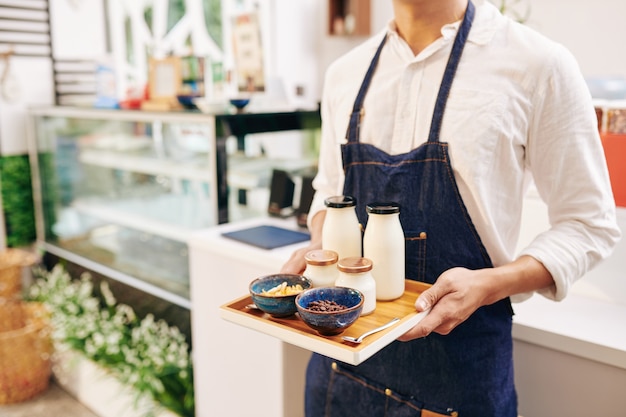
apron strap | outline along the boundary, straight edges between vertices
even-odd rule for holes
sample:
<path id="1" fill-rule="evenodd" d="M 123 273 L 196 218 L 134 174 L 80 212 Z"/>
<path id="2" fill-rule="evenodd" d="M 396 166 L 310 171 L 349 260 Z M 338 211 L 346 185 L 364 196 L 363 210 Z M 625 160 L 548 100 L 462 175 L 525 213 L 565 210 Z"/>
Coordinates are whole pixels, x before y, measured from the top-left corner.
<path id="1" fill-rule="evenodd" d="M 440 134 L 443 116 L 445 108 L 453 80 L 465 45 L 471 28 L 475 13 L 475 8 L 471 0 L 467 2 L 468 4 L 464 18 L 455 38 L 451 53 L 447 64 L 445 70 L 433 113 L 429 135 L 428 142 L 438 142 Z"/>
<path id="2" fill-rule="evenodd" d="M 354 103 L 352 112 L 350 118 L 348 129 L 345 135 L 349 142 L 358 142 L 360 123 L 363 112 L 363 103 L 377 65 L 383 47 L 387 39 L 387 35 L 385 35 L 376 52 L 371 62 Z"/>

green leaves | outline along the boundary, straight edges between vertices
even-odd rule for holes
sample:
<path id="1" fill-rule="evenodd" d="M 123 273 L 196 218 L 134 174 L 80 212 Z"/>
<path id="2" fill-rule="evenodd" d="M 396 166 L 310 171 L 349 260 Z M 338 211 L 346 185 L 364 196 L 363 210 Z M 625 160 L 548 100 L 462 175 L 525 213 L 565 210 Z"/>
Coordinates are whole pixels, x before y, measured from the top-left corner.
<path id="1" fill-rule="evenodd" d="M 30 164 L 27 155 L 16 155 L 14 156 L 4 156 L 0 158 L 0 176 L 2 183 L 2 208 L 5 213 L 5 222 L 7 238 L 7 246 L 12 247 L 26 246 L 35 241 L 36 237 L 33 197 L 30 170 Z"/>
<path id="2" fill-rule="evenodd" d="M 28 298 L 34 301 L 42 302 L 50 309 L 54 340 L 59 345 L 64 345 L 81 352 L 87 357 L 103 366 L 121 381 L 135 388 L 140 396 L 147 396 L 163 406 L 185 417 L 194 417 L 193 371 L 189 346 L 178 328 L 169 326 L 163 319 L 156 321 L 151 314 L 139 320 L 130 306 L 118 304 L 105 281 L 101 286 L 103 301 L 93 296 L 93 284 L 90 275 L 85 273 L 78 279 L 73 279 L 59 263 L 50 271 L 34 270 L 36 279 L 29 289 Z"/>

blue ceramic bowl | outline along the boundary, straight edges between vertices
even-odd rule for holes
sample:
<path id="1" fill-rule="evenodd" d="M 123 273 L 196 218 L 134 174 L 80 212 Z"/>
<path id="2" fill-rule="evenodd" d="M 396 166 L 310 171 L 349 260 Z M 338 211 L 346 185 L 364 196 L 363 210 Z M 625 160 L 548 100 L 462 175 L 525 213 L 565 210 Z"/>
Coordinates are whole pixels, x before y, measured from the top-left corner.
<path id="1" fill-rule="evenodd" d="M 195 103 L 194 102 L 195 99 L 199 97 L 198 95 L 178 95 L 177 98 L 178 102 L 186 109 L 197 109 L 197 107 Z"/>
<path id="2" fill-rule="evenodd" d="M 241 110 L 243 109 L 249 104 L 250 100 L 251 99 L 230 99 L 230 103 L 239 110 Z"/>
<path id="3" fill-rule="evenodd" d="M 252 281 L 249 286 L 249 290 L 252 300 L 260 310 L 274 317 L 286 317 L 296 313 L 295 299 L 298 294 L 284 295 L 264 295 L 262 291 L 267 291 L 285 282 L 287 286 L 291 286 L 299 284 L 305 290 L 311 288 L 311 281 L 304 276 L 293 274 L 275 274 L 261 277 Z"/>
<path id="4" fill-rule="evenodd" d="M 355 289 L 344 287 L 320 287 L 310 289 L 303 292 L 296 297 L 296 306 L 300 317 L 307 325 L 315 330 L 321 335 L 326 336 L 338 335 L 355 322 L 360 317 L 363 307 L 364 297 L 362 293 Z M 332 301 L 347 308 L 339 311 L 324 312 L 316 311 L 309 308 L 311 302 L 322 300 Z"/>

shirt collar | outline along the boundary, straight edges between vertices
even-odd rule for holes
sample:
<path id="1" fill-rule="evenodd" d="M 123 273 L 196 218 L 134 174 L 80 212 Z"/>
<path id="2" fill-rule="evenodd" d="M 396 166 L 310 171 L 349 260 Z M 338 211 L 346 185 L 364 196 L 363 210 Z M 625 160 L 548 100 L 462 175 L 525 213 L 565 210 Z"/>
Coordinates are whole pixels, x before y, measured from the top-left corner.
<path id="1" fill-rule="evenodd" d="M 501 21 L 502 16 L 496 7 L 490 2 L 483 0 L 473 0 L 476 7 L 476 14 L 468 38 L 469 42 L 479 45 L 487 44 L 494 36 Z M 441 29 L 442 36 L 445 41 L 454 39 L 461 23 L 460 19 L 459 21 L 445 25 Z M 395 21 L 392 19 L 387 23 L 386 32 L 388 36 L 392 36 L 399 37 Z"/>

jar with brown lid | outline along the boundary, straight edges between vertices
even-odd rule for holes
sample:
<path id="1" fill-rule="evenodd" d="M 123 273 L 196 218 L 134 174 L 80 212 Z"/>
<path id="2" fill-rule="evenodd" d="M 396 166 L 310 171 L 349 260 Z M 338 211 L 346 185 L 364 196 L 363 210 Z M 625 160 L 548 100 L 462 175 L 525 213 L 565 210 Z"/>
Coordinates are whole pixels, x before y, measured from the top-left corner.
<path id="1" fill-rule="evenodd" d="M 371 314 L 376 309 L 376 284 L 371 272 L 373 264 L 370 259 L 362 257 L 347 257 L 339 260 L 337 266 L 339 272 L 339 276 L 335 283 L 336 286 L 348 287 L 356 289 L 363 293 L 364 297 L 363 309 L 361 315 Z"/>
<path id="2" fill-rule="evenodd" d="M 338 255 L 335 251 L 319 249 L 310 251 L 305 254 L 306 267 L 303 275 L 309 279 L 314 287 L 321 287 L 334 286 L 339 274 L 337 267 Z"/>

